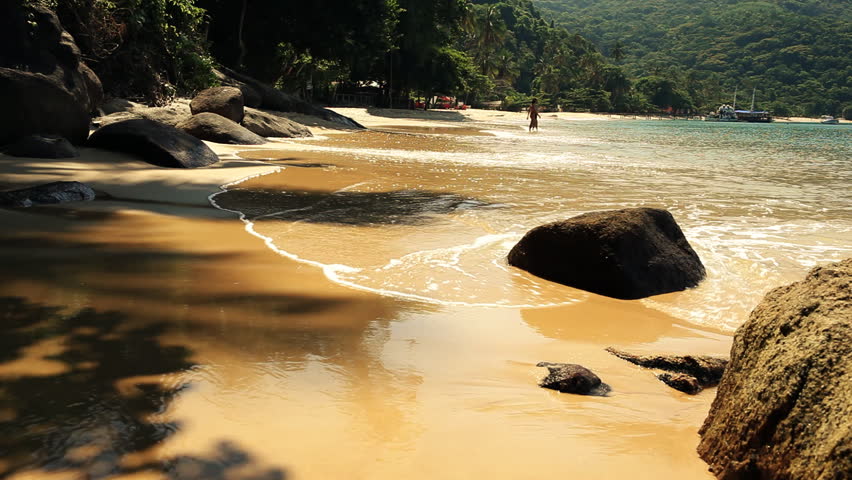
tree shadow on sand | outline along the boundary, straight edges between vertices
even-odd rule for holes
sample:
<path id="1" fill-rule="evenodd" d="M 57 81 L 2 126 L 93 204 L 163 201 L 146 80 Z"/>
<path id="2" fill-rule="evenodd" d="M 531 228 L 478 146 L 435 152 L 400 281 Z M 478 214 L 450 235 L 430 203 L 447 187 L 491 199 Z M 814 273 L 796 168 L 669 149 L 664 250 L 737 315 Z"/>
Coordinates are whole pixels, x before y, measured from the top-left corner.
<path id="1" fill-rule="evenodd" d="M 454 122 L 470 122 L 471 120 L 460 112 L 456 110 L 429 110 L 425 111 L 421 110 L 399 109 L 368 108 L 368 113 L 373 116 L 394 119 L 398 119 L 403 118 L 407 119 L 414 118 L 424 120 L 434 120 Z"/>
<path id="2" fill-rule="evenodd" d="M 164 323 L 129 329 L 122 314 L 85 309 L 66 315 L 60 308 L 31 303 L 18 297 L 0 297 L 0 479 L 10 478 L 19 473 L 81 472 L 81 478 L 96 479 L 143 472 L 155 472 L 172 479 L 217 479 L 280 480 L 286 477 L 282 470 L 259 468 L 248 453 L 231 443 L 220 442 L 213 454 L 204 457 L 188 456 L 137 462 L 126 462 L 128 454 L 141 454 L 170 438 L 180 427 L 179 423 L 151 420 L 151 416 L 164 413 L 175 396 L 189 386 L 172 382 L 168 378 L 193 367 L 188 349 L 180 346 L 162 346 L 158 340 L 168 329 Z"/>
<path id="3" fill-rule="evenodd" d="M 453 193 L 411 190 L 384 192 L 362 192 L 278 191 L 267 189 L 241 189 L 237 188 L 218 195 L 214 198 L 219 207 L 244 213 L 251 220 L 260 218 L 315 223 L 346 225 L 424 225 L 437 215 L 448 214 L 466 210 L 494 206 L 485 202 Z"/>

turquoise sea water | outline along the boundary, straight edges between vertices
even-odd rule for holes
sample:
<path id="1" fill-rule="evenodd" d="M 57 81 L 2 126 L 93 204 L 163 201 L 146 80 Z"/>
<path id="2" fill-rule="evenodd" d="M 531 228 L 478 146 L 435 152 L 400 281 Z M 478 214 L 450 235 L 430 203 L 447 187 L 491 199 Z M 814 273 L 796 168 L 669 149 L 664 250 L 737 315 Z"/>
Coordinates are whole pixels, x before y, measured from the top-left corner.
<path id="1" fill-rule="evenodd" d="M 275 211 L 255 211 L 255 230 L 283 253 L 323 267 L 330 278 L 353 287 L 435 303 L 488 306 L 531 307 L 583 301 L 588 294 L 537 279 L 506 266 L 505 255 L 529 228 L 589 211 L 644 206 L 670 209 L 708 269 L 708 278 L 695 290 L 643 300 L 647 305 L 694 323 L 729 331 L 738 326 L 769 289 L 800 279 L 812 266 L 852 256 L 852 127 L 811 124 L 726 124 L 689 121 L 573 121 L 544 116 L 540 133 L 527 133 L 525 126 L 509 120 L 481 125 L 492 137 L 442 137 L 455 148 L 414 150 L 381 145 L 355 150 L 353 163 L 342 170 L 356 176 L 363 165 L 364 177 L 328 196 Z M 375 220 L 393 215 L 396 208 L 419 214 L 422 222 Z M 308 147 L 323 153 L 352 155 L 354 151 L 320 143 Z M 372 192 L 387 192 L 371 201 L 352 201 Z M 360 218 L 364 221 L 340 222 L 339 218 Z M 331 167 L 329 175 L 342 171 Z"/>

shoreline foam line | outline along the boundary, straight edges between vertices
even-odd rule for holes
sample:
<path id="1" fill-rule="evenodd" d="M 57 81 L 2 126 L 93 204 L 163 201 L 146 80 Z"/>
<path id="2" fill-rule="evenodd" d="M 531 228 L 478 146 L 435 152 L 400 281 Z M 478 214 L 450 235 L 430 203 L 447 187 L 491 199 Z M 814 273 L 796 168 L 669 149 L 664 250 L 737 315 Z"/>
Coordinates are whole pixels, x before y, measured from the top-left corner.
<path id="1" fill-rule="evenodd" d="M 436 305 L 483 308 L 547 308 L 576 303 L 576 300 L 557 303 L 537 304 L 510 305 L 487 303 L 473 303 L 453 301 L 446 301 L 415 294 L 367 287 L 344 280 L 337 275 L 338 272 L 357 272 L 361 270 L 359 269 L 339 264 L 330 265 L 307 259 L 302 258 L 275 245 L 273 239 L 256 231 L 253 222 L 247 218 L 243 212 L 222 207 L 215 201 L 215 197 L 228 191 L 228 188 L 262 176 L 283 172 L 287 168 L 266 162 L 260 161 L 262 163 L 277 168 L 273 171 L 248 176 L 219 186 L 219 191 L 212 193 L 207 197 L 210 204 L 219 210 L 236 214 L 244 224 L 244 229 L 250 234 L 264 241 L 267 248 L 280 255 L 297 262 L 320 268 L 329 281 L 357 290 L 376 294 L 383 296 L 398 298 Z"/>

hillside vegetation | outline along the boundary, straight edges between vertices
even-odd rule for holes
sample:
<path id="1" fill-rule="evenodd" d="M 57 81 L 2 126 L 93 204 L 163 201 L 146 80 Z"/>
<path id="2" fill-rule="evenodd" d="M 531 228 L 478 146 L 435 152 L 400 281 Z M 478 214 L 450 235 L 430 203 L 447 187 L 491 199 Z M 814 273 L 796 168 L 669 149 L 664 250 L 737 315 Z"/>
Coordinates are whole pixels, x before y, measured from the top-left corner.
<path id="1" fill-rule="evenodd" d="M 627 0 L 534 0 L 535 4 L 559 24 L 587 38 L 607 54 L 623 59 L 619 63 L 632 78 L 651 76 L 671 81 L 698 107 L 709 108 L 721 102 L 731 102 L 735 87 L 740 89 L 739 105 L 748 106 L 753 86 L 757 88 L 757 107 L 770 109 L 781 115 L 802 115 L 838 114 L 852 102 L 852 2 L 845 0 L 773 0 L 749 2 L 734 0 L 645 0 L 638 2 Z"/>

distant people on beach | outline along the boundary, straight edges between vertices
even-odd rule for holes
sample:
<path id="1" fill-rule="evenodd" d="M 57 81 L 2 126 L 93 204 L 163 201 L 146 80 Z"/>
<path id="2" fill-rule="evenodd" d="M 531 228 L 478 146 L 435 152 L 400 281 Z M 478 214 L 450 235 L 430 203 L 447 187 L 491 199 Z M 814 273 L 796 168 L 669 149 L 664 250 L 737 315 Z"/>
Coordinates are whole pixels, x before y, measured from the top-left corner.
<path id="1" fill-rule="evenodd" d="M 539 113 L 537 103 L 537 98 L 534 98 L 528 110 L 528 117 L 530 120 L 529 130 L 530 132 L 534 129 L 538 132 L 538 119 L 541 115 Z"/>

